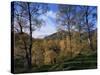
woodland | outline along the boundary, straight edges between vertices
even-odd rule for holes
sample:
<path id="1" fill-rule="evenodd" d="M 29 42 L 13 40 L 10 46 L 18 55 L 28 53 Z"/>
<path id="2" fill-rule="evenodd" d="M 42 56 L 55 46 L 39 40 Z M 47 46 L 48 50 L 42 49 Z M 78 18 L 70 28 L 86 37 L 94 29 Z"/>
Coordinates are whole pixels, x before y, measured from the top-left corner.
<path id="1" fill-rule="evenodd" d="M 78 5 L 58 4 L 39 3 L 23 2 L 12 2 L 11 5 L 11 38 L 13 38 L 12 45 L 13 43 L 12 55 L 13 65 L 12 63 L 13 68 L 12 69 L 14 73 L 21 73 L 40 72 L 59 71 L 75 70 L 90 69 L 96 69 L 97 67 L 97 7 L 95 6 L 88 6 Z M 33 33 L 44 25 L 45 27 L 47 21 L 39 17 L 42 15 L 46 16 L 46 14 L 54 9 L 53 7 L 56 7 L 54 13 L 56 14 L 54 26 L 56 27 L 56 32 L 42 38 L 34 38 L 34 37 Z"/>

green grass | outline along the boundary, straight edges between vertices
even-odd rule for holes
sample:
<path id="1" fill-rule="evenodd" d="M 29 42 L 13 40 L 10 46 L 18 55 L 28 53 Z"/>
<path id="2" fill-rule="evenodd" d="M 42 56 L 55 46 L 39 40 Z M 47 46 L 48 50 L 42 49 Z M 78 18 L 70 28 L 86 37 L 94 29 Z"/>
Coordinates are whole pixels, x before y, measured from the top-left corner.
<path id="1" fill-rule="evenodd" d="M 16 70 L 15 73 L 21 73 L 34 72 L 42 72 L 55 71 L 61 71 L 72 70 L 76 70 L 89 69 L 96 69 L 97 67 L 97 54 L 93 54 L 91 55 L 86 56 L 84 55 L 79 55 L 76 57 L 69 60 L 66 59 L 65 58 L 63 63 L 59 63 L 48 65 L 43 65 L 39 67 L 38 66 L 34 66 L 31 70 L 26 69 L 23 67 L 24 68 L 18 67 L 18 66 L 17 64 L 17 68 L 14 69 Z"/>

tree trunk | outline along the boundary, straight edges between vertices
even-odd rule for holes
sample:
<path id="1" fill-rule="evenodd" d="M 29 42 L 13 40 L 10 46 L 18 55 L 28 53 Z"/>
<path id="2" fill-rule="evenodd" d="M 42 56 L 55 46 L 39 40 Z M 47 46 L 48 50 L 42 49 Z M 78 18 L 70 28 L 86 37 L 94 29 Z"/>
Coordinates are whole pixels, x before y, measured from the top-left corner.
<path id="1" fill-rule="evenodd" d="M 92 39 L 91 34 L 90 27 L 88 23 L 88 6 L 86 9 L 86 14 L 85 12 L 86 16 L 86 23 L 88 31 L 88 42 L 90 46 L 90 47 L 94 52 L 93 44 L 92 43 Z"/>
<path id="2" fill-rule="evenodd" d="M 71 39 L 72 41 L 71 36 L 70 25 L 69 21 L 68 23 L 68 32 L 69 36 L 70 44 L 71 56 L 72 58 L 72 48 Z"/>
<path id="3" fill-rule="evenodd" d="M 17 17 L 19 26 L 20 30 L 20 33 L 23 33 L 23 28 L 21 23 L 21 19 L 19 19 L 23 16 L 22 15 L 18 15 L 18 19 Z"/>
<path id="4" fill-rule="evenodd" d="M 27 2 L 28 6 L 28 10 L 29 18 L 30 30 L 30 38 L 29 51 L 29 68 L 33 67 L 32 66 L 32 52 L 31 54 L 32 50 L 32 30 L 31 17 L 30 8 L 30 4 L 28 3 Z"/>
<path id="5" fill-rule="evenodd" d="M 26 55 L 27 65 L 30 65 L 29 64 L 29 54 L 27 50 L 28 49 L 26 43 L 24 39 L 22 39 L 24 43 L 24 47 Z M 28 67 L 30 66 L 26 66 Z"/>
<path id="6" fill-rule="evenodd" d="M 21 23 L 19 21 L 20 33 L 23 33 L 23 31 Z"/>

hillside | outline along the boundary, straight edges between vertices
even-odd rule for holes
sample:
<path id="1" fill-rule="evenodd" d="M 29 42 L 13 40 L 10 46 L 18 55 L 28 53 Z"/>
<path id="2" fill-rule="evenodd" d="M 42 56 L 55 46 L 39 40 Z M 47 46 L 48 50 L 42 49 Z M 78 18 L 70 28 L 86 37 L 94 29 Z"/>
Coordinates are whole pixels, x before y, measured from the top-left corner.
<path id="1" fill-rule="evenodd" d="M 38 39 L 33 38 L 32 51 L 32 69 L 30 70 L 29 71 L 27 67 L 26 52 L 25 47 L 27 47 L 27 51 L 28 51 L 29 45 L 29 35 L 26 33 L 21 34 L 19 33 L 15 33 L 15 38 L 14 43 L 15 41 L 14 50 L 14 59 L 15 65 L 14 63 L 15 73 L 32 72 L 38 72 L 51 71 L 68 70 L 86 69 L 97 68 L 97 39 L 96 30 L 92 30 L 94 31 L 91 31 L 92 37 L 93 38 L 92 43 L 95 50 L 96 51 L 92 51 L 89 46 L 87 39 L 87 34 L 86 32 L 82 34 L 82 43 L 79 42 L 79 36 L 78 32 L 73 32 L 71 44 L 72 45 L 72 49 L 70 49 L 70 42 L 68 38 L 66 39 L 64 39 L 67 35 L 68 36 L 68 32 L 64 31 L 59 32 L 52 34 L 48 36 L 43 39 Z"/>
<path id="2" fill-rule="evenodd" d="M 62 30 L 62 31 L 57 32 L 45 37 L 44 39 L 60 39 L 60 40 L 65 38 L 69 36 L 68 31 L 66 31 Z M 87 32 L 83 32 L 82 34 L 81 32 L 81 37 L 83 38 L 87 38 Z M 89 33 L 92 33 L 90 34 L 94 36 L 95 33 L 97 36 L 97 29 L 96 29 L 94 30 L 93 30 Z M 77 35 L 80 33 L 77 31 L 73 31 L 75 32 L 71 32 L 71 36 L 75 35 L 73 34 Z"/>
<path id="3" fill-rule="evenodd" d="M 57 32 L 45 37 L 44 39 L 61 39 L 65 38 L 68 34 L 68 32 L 64 31 L 60 31 L 58 32 Z"/>

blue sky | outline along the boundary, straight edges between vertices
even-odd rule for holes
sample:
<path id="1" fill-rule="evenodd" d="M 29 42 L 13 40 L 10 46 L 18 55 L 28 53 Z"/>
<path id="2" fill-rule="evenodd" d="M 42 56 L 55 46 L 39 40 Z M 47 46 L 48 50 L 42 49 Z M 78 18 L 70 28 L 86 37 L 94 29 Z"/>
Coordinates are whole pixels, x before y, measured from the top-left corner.
<path id="1" fill-rule="evenodd" d="M 52 34 L 56 32 L 56 21 L 55 17 L 56 19 L 57 6 L 58 5 L 52 4 L 47 5 L 49 6 L 49 11 L 47 11 L 47 12 L 44 16 L 44 14 L 39 17 L 45 21 L 45 25 L 44 25 L 40 28 L 34 31 L 33 33 L 33 37 L 36 38 L 43 38 L 48 35 Z"/>
<path id="2" fill-rule="evenodd" d="M 44 37 L 52 34 L 57 32 L 57 31 L 56 27 L 57 29 L 56 25 L 57 27 L 56 18 L 56 14 L 58 11 L 58 5 L 56 4 L 48 4 L 48 6 L 49 10 L 44 14 L 40 15 L 39 18 L 44 20 L 45 22 L 45 24 L 40 27 L 42 28 L 39 28 L 34 31 L 33 32 L 32 36 L 35 38 L 44 38 Z M 88 17 L 89 21 L 92 20 L 92 18 L 91 20 L 92 16 L 90 16 Z M 25 29 L 25 31 L 23 31 L 29 33 L 29 31 Z M 18 7 L 17 8 L 20 12 L 20 7 Z M 93 22 L 95 25 L 93 26 L 96 26 L 96 24 L 97 23 Z M 92 11 L 95 12 L 96 12 L 96 10 Z M 76 9 L 79 10 L 79 8 Z M 95 19 L 94 21 L 96 21 Z M 92 8 L 92 7 L 91 6 L 91 8 Z"/>

